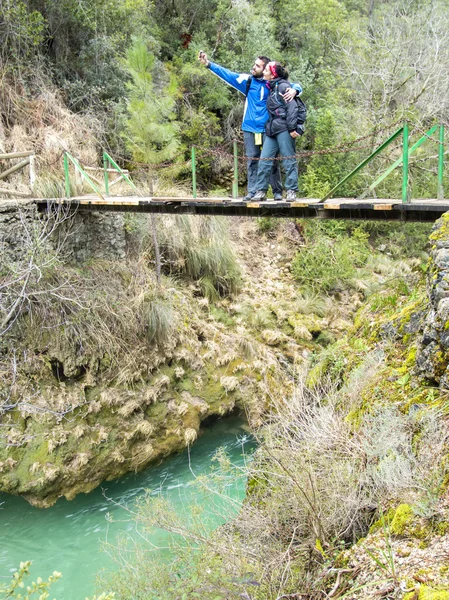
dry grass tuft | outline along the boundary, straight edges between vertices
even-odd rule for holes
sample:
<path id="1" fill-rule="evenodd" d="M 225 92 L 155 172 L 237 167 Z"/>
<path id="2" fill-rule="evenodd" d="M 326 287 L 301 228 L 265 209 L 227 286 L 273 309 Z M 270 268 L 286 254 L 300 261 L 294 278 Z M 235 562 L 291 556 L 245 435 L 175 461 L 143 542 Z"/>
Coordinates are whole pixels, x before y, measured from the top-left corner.
<path id="1" fill-rule="evenodd" d="M 216 365 L 219 366 L 223 366 L 228 364 L 235 360 L 238 356 L 236 352 L 233 350 L 231 350 L 217 357 L 216 361 Z"/>
<path id="2" fill-rule="evenodd" d="M 189 404 L 186 402 L 181 402 L 181 403 L 177 405 L 177 411 L 180 416 L 184 416 L 189 410 Z"/>
<path id="3" fill-rule="evenodd" d="M 18 91 L 14 82 L 7 77 L 3 77 L 0 95 L 0 100 L 8 121 L 16 124 L 11 129 L 2 131 L 3 135 L 1 142 L 3 152 L 15 152 L 27 150 L 34 150 L 38 158 L 37 165 L 37 190 L 41 187 L 40 174 L 45 173 L 45 178 L 54 177 L 64 182 L 62 155 L 67 149 L 80 160 L 82 164 L 96 166 L 98 161 L 97 142 L 102 136 L 102 125 L 92 115 L 86 116 L 74 113 L 67 109 L 60 94 L 49 79 L 44 79 L 41 73 L 35 72 L 33 87 L 34 91 L 33 98 L 20 94 L 21 101 L 17 103 Z M 25 170 L 11 175 L 10 181 L 15 187 L 28 186 L 28 174 Z"/>
<path id="4" fill-rule="evenodd" d="M 101 402 L 97 401 L 90 401 L 88 405 L 88 413 L 92 414 L 96 414 L 100 412 L 102 407 Z"/>
<path id="5" fill-rule="evenodd" d="M 43 471 L 44 479 L 46 483 L 50 483 L 56 480 L 60 473 L 60 468 L 57 466 L 50 463 L 46 463 L 48 464 L 44 465 L 42 471 Z"/>
<path id="6" fill-rule="evenodd" d="M 92 458 L 90 453 L 85 453 L 81 452 L 76 455 L 69 465 L 69 468 L 74 471 L 78 470 L 84 466 L 90 462 L 88 461 Z"/>
<path id="7" fill-rule="evenodd" d="M 136 399 L 132 399 L 126 403 L 118 409 L 118 413 L 125 418 L 128 417 L 138 410 L 141 409 L 141 403 L 140 401 Z"/>
<path id="8" fill-rule="evenodd" d="M 74 435 L 75 439 L 79 439 L 85 435 L 87 428 L 87 426 L 83 424 L 78 424 L 80 425 L 75 426 L 72 431 L 71 433 Z"/>
<path id="9" fill-rule="evenodd" d="M 108 388 L 101 391 L 100 396 L 100 402 L 105 406 L 109 407 L 116 406 L 122 404 L 126 401 L 127 395 L 122 392 L 122 390 L 118 390 L 113 388 Z"/>
<path id="10" fill-rule="evenodd" d="M 240 383 L 239 378 L 232 376 L 224 376 L 220 378 L 220 383 L 223 388 L 226 392 L 230 392 L 234 391 L 238 388 Z"/>
<path id="11" fill-rule="evenodd" d="M 261 334 L 264 341 L 270 346 L 277 346 L 289 340 L 288 336 L 282 332 L 278 330 L 264 329 Z"/>
<path id="12" fill-rule="evenodd" d="M 12 458 L 13 457 L 8 457 L 6 460 L 0 463 L 0 472 L 10 471 L 14 469 L 18 462 L 18 461 Z"/>
<path id="13" fill-rule="evenodd" d="M 221 404 L 219 408 L 218 409 L 218 414 L 222 416 L 223 416 L 233 411 L 235 407 L 235 401 L 231 400 L 226 404 Z"/>
<path id="14" fill-rule="evenodd" d="M 197 439 L 198 433 L 195 429 L 191 428 L 187 428 L 184 432 L 184 439 L 187 445 L 190 445 Z"/>
<path id="15" fill-rule="evenodd" d="M 199 397 L 193 396 L 187 391 L 183 391 L 181 394 L 183 401 L 188 404 L 195 408 L 199 413 L 199 414 L 203 415 L 207 413 L 209 409 L 209 406 L 206 401 Z"/>
<path id="16" fill-rule="evenodd" d="M 29 471 L 33 475 L 39 472 L 42 468 L 42 464 L 38 462 L 35 462 L 30 466 Z"/>
<path id="17" fill-rule="evenodd" d="M 180 366 L 177 366 L 174 371 L 175 378 L 179 380 L 180 379 L 182 379 L 185 374 L 185 370 Z"/>
<path id="18" fill-rule="evenodd" d="M 125 457 L 117 450 L 114 450 L 111 455 L 111 460 L 116 463 L 120 464 L 126 461 Z"/>
<path id="19" fill-rule="evenodd" d="M 154 446 L 150 443 L 143 443 L 133 448 L 133 464 L 138 465 L 149 462 L 154 453 Z"/>
<path id="20" fill-rule="evenodd" d="M 154 425 L 147 420 L 145 420 L 140 422 L 136 429 L 138 433 L 145 437 L 149 437 L 153 434 L 155 430 Z"/>

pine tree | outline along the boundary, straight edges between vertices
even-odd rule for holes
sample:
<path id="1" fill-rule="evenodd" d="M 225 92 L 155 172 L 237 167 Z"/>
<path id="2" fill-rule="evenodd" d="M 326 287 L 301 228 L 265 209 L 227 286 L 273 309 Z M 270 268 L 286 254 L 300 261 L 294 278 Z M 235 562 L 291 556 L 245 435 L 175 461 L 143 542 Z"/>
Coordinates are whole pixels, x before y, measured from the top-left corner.
<path id="1" fill-rule="evenodd" d="M 131 77 L 128 87 L 129 92 L 127 110 L 128 114 L 123 135 L 127 147 L 136 161 L 155 164 L 172 159 L 175 155 L 179 147 L 179 124 L 176 120 L 175 109 L 176 82 L 173 76 L 168 76 L 168 85 L 164 87 L 155 85 L 153 73 L 156 69 L 156 58 L 147 48 L 146 44 L 141 40 L 136 40 L 127 53 L 126 67 Z"/>

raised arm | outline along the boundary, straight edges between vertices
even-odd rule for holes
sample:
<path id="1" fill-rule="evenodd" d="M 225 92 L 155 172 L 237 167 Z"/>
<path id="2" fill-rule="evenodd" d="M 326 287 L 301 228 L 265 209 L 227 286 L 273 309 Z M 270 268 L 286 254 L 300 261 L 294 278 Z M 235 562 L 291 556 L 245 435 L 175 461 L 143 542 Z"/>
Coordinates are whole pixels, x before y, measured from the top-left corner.
<path id="1" fill-rule="evenodd" d="M 237 73 L 223 67 L 209 60 L 206 53 L 200 51 L 198 58 L 200 62 L 212 71 L 216 75 L 226 83 L 246 96 L 246 83 L 250 75 L 243 73 Z"/>

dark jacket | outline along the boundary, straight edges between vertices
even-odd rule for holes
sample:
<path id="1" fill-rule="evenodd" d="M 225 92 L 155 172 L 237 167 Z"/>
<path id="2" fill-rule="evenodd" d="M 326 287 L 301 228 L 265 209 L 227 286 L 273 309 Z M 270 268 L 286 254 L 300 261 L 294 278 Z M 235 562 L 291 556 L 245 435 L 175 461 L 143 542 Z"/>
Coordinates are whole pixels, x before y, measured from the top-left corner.
<path id="1" fill-rule="evenodd" d="M 292 85 L 284 79 L 277 78 L 268 82 L 270 90 L 270 94 L 267 101 L 267 108 L 269 115 L 269 119 L 265 125 L 266 135 L 273 137 L 282 132 L 287 131 L 291 132 L 296 130 L 298 117 L 298 107 L 296 101 L 285 102 L 280 94 L 285 93 L 286 89 Z"/>

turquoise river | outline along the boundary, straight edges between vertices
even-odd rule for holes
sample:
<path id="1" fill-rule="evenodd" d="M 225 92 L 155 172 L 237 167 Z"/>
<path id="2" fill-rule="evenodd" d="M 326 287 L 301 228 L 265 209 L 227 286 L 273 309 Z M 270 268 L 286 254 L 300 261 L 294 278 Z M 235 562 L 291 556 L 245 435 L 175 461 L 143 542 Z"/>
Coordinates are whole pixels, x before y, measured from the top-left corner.
<path id="1" fill-rule="evenodd" d="M 195 479 L 198 475 L 205 475 L 210 469 L 217 449 L 223 447 L 234 465 L 241 466 L 249 457 L 254 447 L 254 443 L 243 422 L 233 416 L 205 428 L 201 436 L 189 451 L 168 458 L 160 464 L 137 474 L 129 474 L 116 481 L 106 483 L 87 495 L 81 494 L 71 501 L 60 499 L 53 507 L 46 509 L 32 508 L 23 498 L 0 494 L 0 582 L 4 583 L 10 580 L 21 561 L 33 560 L 31 575 L 26 584 L 40 576 L 45 579 L 55 570 L 62 572 L 62 578 L 51 586 L 50 598 L 58 600 L 81 600 L 94 595 L 96 573 L 103 569 L 114 570 L 114 563 L 104 548 L 105 541 L 114 544 L 115 539 L 124 532 L 132 533 L 134 526 L 125 507 L 132 508 L 137 499 L 150 490 L 152 494 L 162 494 L 183 511 L 194 493 L 196 503 L 201 502 Z M 241 478 L 238 485 L 230 484 L 230 495 L 238 501 L 243 500 L 245 483 Z M 155 543 L 161 544 L 160 534 Z"/>

